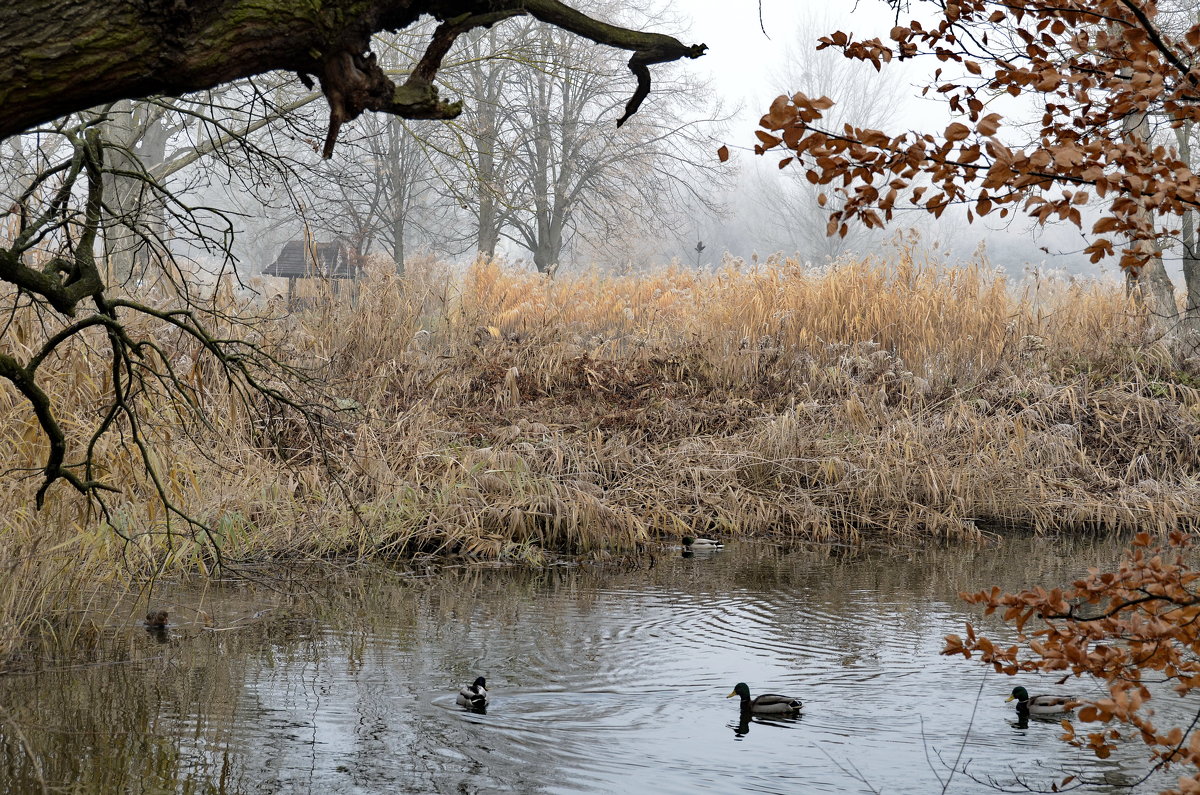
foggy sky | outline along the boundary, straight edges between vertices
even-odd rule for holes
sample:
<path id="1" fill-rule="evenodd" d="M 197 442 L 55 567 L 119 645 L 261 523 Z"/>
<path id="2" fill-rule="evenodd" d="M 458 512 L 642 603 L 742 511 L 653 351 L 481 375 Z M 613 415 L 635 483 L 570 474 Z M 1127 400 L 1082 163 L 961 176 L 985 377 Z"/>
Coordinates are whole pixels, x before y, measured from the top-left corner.
<path id="1" fill-rule="evenodd" d="M 774 170 L 778 157 L 755 157 L 751 152 L 757 120 L 777 92 L 770 85 L 783 69 L 789 47 L 815 47 L 813 31 L 828 32 L 840 29 L 858 36 L 886 38 L 895 21 L 894 12 L 881 0 L 859 0 L 855 2 L 812 3 L 795 0 L 762 0 L 760 21 L 758 0 L 676 0 L 671 8 L 691 20 L 686 43 L 703 42 L 710 47 L 705 57 L 686 65 L 709 76 L 715 90 L 733 106 L 741 106 L 736 118 L 728 127 L 725 140 L 743 170 Z M 1077 228 L 1066 224 L 1039 227 L 1019 217 L 1014 223 L 986 222 L 968 226 L 964 218 L 947 215 L 939 222 L 929 218 L 912 219 L 925 228 L 925 235 L 952 249 L 954 257 L 969 258 L 983 240 L 993 261 L 1014 274 L 1030 268 L 1063 269 L 1075 273 L 1095 274 L 1115 272 L 1115 261 L 1092 267 L 1078 252 L 1084 244 Z M 919 85 L 934 67 L 910 62 L 884 67 L 905 69 L 905 81 L 913 87 L 901 113 L 901 128 L 931 131 L 944 128 L 951 120 L 941 102 L 918 99 Z M 733 251 L 740 256 L 748 256 L 750 251 Z M 1168 271 L 1175 271 L 1168 254 Z M 830 50 L 821 54 L 841 58 Z"/>

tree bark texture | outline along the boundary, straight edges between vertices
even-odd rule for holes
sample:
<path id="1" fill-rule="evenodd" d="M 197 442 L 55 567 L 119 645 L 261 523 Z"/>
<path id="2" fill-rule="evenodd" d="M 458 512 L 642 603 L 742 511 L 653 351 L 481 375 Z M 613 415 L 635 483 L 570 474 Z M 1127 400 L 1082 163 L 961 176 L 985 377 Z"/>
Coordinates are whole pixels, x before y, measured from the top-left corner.
<path id="1" fill-rule="evenodd" d="M 407 118 L 453 118 L 461 109 L 460 104 L 441 101 L 432 82 L 444 56 L 459 35 L 524 13 L 598 43 L 633 51 L 629 66 L 638 78 L 637 100 L 646 65 L 704 54 L 704 45 L 685 46 L 670 36 L 623 29 L 591 18 L 555 0 L 197 0 L 4 0 L 0 5 L 0 139 L 77 111 L 122 99 L 158 94 L 179 95 L 274 70 L 296 71 L 304 81 L 317 76 L 331 108 L 330 135 L 325 145 L 328 156 L 340 125 L 366 110 L 389 112 Z M 406 83 L 395 85 L 368 51 L 373 32 L 407 28 L 425 13 L 442 21 Z"/>

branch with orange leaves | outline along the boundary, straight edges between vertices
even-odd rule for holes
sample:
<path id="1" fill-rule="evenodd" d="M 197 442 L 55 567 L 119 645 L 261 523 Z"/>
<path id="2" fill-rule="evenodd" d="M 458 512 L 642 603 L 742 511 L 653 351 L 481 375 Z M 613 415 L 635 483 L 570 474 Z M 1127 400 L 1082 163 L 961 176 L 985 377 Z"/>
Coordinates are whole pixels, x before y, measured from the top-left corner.
<path id="1" fill-rule="evenodd" d="M 1057 218 L 1084 227 L 1082 208 L 1095 196 L 1106 202 L 1104 216 L 1092 224 L 1087 252 L 1094 263 L 1115 252 L 1120 239 L 1122 266 L 1135 269 L 1156 253 L 1160 237 L 1177 235 L 1183 213 L 1200 207 L 1200 177 L 1176 150 L 1154 144 L 1144 130 L 1148 118 L 1162 119 L 1174 127 L 1200 119 L 1196 90 L 1200 79 L 1188 65 L 1200 62 L 1200 24 L 1173 37 L 1162 28 L 1156 5 L 1148 0 L 952 0 L 941 4 L 936 24 L 915 20 L 892 28 L 889 42 L 878 38 L 858 40 L 840 30 L 819 39 L 817 49 L 833 49 L 850 59 L 867 61 L 880 70 L 895 61 L 926 55 L 948 65 L 937 70 L 921 94 L 943 97 L 954 119 L 940 132 L 891 134 L 870 128 L 822 129 L 820 121 L 834 100 L 797 94 L 777 98 L 761 120 L 756 154 L 782 149 L 781 168 L 792 164 L 805 168 L 810 183 L 831 186 L 845 201 L 830 213 L 829 233 L 845 235 L 852 220 L 876 228 L 892 220 L 895 209 L 908 205 L 939 216 L 952 204 L 969 204 L 968 218 L 1021 211 L 1041 223 Z M 1044 113 L 1025 144 L 1000 140 L 1000 114 L 986 112 L 994 99 L 1003 96 L 1037 98 Z"/>
<path id="2" fill-rule="evenodd" d="M 1154 225 L 1155 216 L 1179 217 L 1185 209 L 1200 209 L 1200 178 L 1173 152 L 1139 139 L 1078 141 L 1055 146 L 1044 144 L 1025 150 L 1008 147 L 996 135 L 1002 118 L 996 112 L 980 118 L 973 129 L 954 121 L 939 135 L 906 133 L 893 136 L 880 130 L 848 127 L 841 134 L 818 126 L 832 100 L 799 94 L 777 98 L 759 124 L 757 155 L 779 148 L 786 151 L 779 168 L 794 164 L 805 169 L 809 183 L 829 186 L 843 196 L 840 208 L 830 211 L 828 233 L 846 235 L 850 221 L 881 228 L 906 204 L 939 217 L 952 204 L 967 203 L 969 221 L 994 213 L 1005 219 L 1016 208 L 1042 224 L 1056 218 L 1083 227 L 1081 208 L 1095 196 L 1108 200 L 1107 212 L 1091 226 L 1094 238 L 1085 250 L 1094 263 L 1116 251 L 1111 235 L 1122 235 L 1129 243 L 1122 253 L 1122 265 L 1135 268 L 1144 262 L 1148 252 L 1136 243 L 1155 240 L 1165 232 Z"/>
<path id="3" fill-rule="evenodd" d="M 1177 531 L 1158 547 L 1147 533 L 1139 534 L 1115 571 L 1092 569 L 1068 588 L 1033 588 L 1017 593 L 1004 593 L 998 588 L 960 596 L 967 602 L 985 606 L 985 615 L 997 614 L 1020 633 L 1021 644 L 1002 647 L 967 625 L 965 636 L 948 635 L 942 654 L 978 658 L 1001 673 L 1035 672 L 1094 677 L 1107 685 L 1108 696 L 1088 702 L 1078 712 L 1078 722 L 1100 724 L 1099 730 L 1080 734 L 1072 723 L 1064 721 L 1064 739 L 1105 758 L 1122 735 L 1120 725 L 1127 727 L 1147 746 L 1156 765 L 1183 765 L 1191 769 L 1181 778 L 1178 792 L 1200 791 L 1200 734 L 1195 734 L 1196 720 L 1186 727 L 1158 727 L 1146 706 L 1153 696 L 1147 684 L 1173 682 L 1175 693 L 1184 698 L 1200 688 L 1200 573 L 1187 562 L 1190 539 Z"/>

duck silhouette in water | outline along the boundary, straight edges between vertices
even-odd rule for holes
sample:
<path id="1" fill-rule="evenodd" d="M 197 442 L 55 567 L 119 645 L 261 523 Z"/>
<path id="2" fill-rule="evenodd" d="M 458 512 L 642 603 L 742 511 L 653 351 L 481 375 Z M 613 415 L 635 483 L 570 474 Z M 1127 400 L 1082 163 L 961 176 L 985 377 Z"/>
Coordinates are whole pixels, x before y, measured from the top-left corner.
<path id="1" fill-rule="evenodd" d="M 488 695 L 485 678 L 481 676 L 476 678 L 472 684 L 465 685 L 460 689 L 456 701 L 458 705 L 480 714 L 486 713 L 488 702 Z"/>
<path id="2" fill-rule="evenodd" d="M 165 643 L 169 641 L 168 619 L 169 615 L 168 611 L 164 610 L 152 610 L 146 614 L 143 626 L 150 635 L 159 643 Z"/>

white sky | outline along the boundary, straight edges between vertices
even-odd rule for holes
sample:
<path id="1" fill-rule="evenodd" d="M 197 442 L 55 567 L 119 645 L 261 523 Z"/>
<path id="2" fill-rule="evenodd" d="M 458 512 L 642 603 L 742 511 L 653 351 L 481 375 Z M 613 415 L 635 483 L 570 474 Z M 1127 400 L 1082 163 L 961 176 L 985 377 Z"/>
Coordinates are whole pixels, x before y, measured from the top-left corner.
<path id="1" fill-rule="evenodd" d="M 895 19 L 883 0 L 834 0 L 822 3 L 811 0 L 762 0 L 761 27 L 758 0 L 674 0 L 672 10 L 692 20 L 691 31 L 676 35 L 687 43 L 706 43 L 709 47 L 708 54 L 694 63 L 694 67 L 710 75 L 717 90 L 731 101 L 754 106 L 753 117 L 757 118 L 765 108 L 757 109 L 757 105 L 774 94 L 768 86 L 774 73 L 782 67 L 788 47 L 800 46 L 815 47 L 815 39 L 803 43 L 797 33 L 802 27 L 830 32 L 840 29 L 862 36 L 886 36 Z"/>

